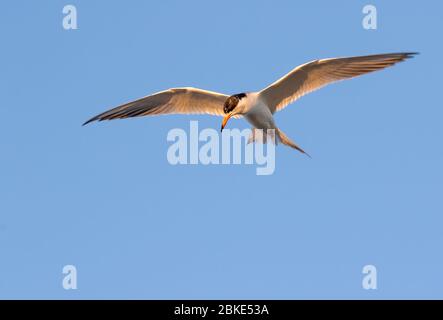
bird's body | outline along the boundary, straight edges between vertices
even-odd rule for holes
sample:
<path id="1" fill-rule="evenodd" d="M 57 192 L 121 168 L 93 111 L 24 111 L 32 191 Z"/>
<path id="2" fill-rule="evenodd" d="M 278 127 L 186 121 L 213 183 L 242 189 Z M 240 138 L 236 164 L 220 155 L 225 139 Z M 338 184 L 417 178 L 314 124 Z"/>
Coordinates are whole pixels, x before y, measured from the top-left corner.
<path id="1" fill-rule="evenodd" d="M 276 143 L 280 142 L 307 154 L 293 142 L 276 126 L 273 115 L 301 97 L 328 84 L 386 68 L 411 57 L 417 53 L 393 53 L 387 54 L 317 60 L 304 64 L 294 69 L 286 75 L 259 92 L 252 92 L 236 94 L 231 96 L 195 88 L 174 88 L 156 93 L 146 97 L 133 101 L 100 114 L 88 120 L 85 124 L 89 122 L 150 115 L 171 114 L 207 114 L 223 116 L 222 130 L 231 117 L 238 118 L 244 116 L 254 129 L 250 141 L 257 142 L 266 142 L 270 139 Z M 256 129 L 262 129 L 261 134 L 256 136 Z M 268 137 L 266 132 L 271 132 L 272 136 Z"/>
<path id="2" fill-rule="evenodd" d="M 248 107 L 246 112 L 244 115 L 247 120 L 254 128 L 266 130 L 267 129 L 276 129 L 274 119 L 269 107 L 266 104 L 260 97 L 258 93 L 252 93 L 247 95 L 248 99 L 245 103 Z M 253 97 L 249 98 L 249 96 L 250 95 Z"/>
<path id="3" fill-rule="evenodd" d="M 258 92 L 250 92 L 246 93 L 241 93 L 242 97 L 235 107 L 238 112 L 245 117 L 248 122 L 255 128 L 264 129 L 275 129 L 275 125 L 274 121 L 273 116 L 269 108 L 260 96 Z"/>

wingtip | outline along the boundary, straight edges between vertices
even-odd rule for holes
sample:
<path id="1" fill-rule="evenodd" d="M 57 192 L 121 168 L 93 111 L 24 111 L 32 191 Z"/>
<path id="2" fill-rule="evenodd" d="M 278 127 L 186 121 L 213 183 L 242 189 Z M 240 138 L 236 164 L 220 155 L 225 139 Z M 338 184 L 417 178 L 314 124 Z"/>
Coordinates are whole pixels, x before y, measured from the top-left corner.
<path id="1" fill-rule="evenodd" d="M 81 125 L 84 126 L 92 122 L 97 121 L 101 121 L 101 119 L 96 116 L 97 117 L 94 117 L 88 120 Z"/>
<path id="2" fill-rule="evenodd" d="M 404 52 L 405 58 L 413 58 L 415 56 L 420 54 L 420 52 L 406 52 L 405 54 Z"/>
<path id="3" fill-rule="evenodd" d="M 82 126 L 84 126 L 90 123 L 91 122 L 95 121 L 91 119 L 87 121 L 82 124 Z"/>

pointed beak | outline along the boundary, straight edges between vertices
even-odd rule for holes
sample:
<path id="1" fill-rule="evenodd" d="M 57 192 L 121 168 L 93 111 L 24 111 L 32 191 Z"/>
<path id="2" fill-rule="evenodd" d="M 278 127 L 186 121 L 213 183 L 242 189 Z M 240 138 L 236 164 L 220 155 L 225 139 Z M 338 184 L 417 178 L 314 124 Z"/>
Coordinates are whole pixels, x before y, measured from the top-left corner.
<path id="1" fill-rule="evenodd" d="M 221 130 L 222 132 L 227 123 L 230 118 L 231 118 L 232 114 L 233 113 L 230 113 L 224 117 L 222 123 L 221 128 Z"/>

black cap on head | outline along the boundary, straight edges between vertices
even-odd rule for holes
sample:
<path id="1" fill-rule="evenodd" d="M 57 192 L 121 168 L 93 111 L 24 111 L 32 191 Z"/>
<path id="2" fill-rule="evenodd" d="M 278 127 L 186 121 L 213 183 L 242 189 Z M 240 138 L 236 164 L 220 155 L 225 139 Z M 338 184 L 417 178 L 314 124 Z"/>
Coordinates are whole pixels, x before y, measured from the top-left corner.
<path id="1" fill-rule="evenodd" d="M 231 96 L 225 101 L 224 106 L 224 113 L 227 114 L 233 111 L 238 104 L 241 99 L 247 96 L 246 95 L 245 93 L 239 93 L 241 94 L 236 94 Z"/>

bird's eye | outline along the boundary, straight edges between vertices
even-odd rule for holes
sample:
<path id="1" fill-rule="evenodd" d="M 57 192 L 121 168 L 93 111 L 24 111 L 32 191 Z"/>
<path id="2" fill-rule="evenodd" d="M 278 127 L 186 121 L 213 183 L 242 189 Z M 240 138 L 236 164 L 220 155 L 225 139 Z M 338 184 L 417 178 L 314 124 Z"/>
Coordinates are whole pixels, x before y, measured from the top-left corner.
<path id="1" fill-rule="evenodd" d="M 240 100 L 236 97 L 234 96 L 230 96 L 226 101 L 224 105 L 224 113 L 226 114 L 232 112 L 232 110 L 234 110 L 237 105 L 239 101 Z"/>

